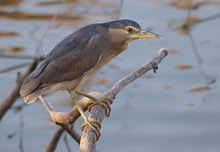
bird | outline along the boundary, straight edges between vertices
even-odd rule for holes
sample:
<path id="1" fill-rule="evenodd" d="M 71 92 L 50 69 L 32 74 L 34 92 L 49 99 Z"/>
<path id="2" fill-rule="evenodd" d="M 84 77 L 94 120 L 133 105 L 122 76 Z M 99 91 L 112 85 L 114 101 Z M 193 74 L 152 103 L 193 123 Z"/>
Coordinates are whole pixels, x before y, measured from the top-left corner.
<path id="1" fill-rule="evenodd" d="M 109 116 L 110 112 L 110 107 L 106 101 L 111 101 L 111 99 L 105 98 L 98 99 L 79 90 L 78 91 L 79 86 L 87 78 L 97 71 L 107 63 L 117 56 L 122 52 L 127 49 L 128 43 L 136 39 L 157 38 L 161 39 L 161 36 L 152 32 L 142 30 L 141 26 L 135 21 L 127 19 L 118 20 L 102 23 L 94 23 L 81 28 L 65 38 L 52 49 L 52 50 L 39 65 L 24 81 L 21 87 L 20 92 L 21 97 L 24 99 L 25 103 L 30 104 L 36 101 L 45 92 L 49 90 L 53 92 L 65 90 L 69 91 L 72 100 L 82 116 L 85 122 L 81 130 L 87 125 L 90 126 L 95 133 L 98 140 L 100 135 L 99 128 L 102 126 L 97 122 L 88 120 L 88 119 L 83 112 L 81 107 L 76 100 L 76 94 L 84 96 L 94 100 L 94 105 L 99 104 L 106 108 L 106 115 Z"/>

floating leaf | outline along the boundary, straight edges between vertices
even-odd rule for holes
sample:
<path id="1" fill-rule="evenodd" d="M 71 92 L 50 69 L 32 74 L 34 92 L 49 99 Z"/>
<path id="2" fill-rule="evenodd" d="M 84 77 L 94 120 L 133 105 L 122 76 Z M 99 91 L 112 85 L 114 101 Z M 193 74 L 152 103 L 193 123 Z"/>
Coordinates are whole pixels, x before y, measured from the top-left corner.
<path id="1" fill-rule="evenodd" d="M 174 49 L 170 49 L 169 51 L 168 49 L 168 54 L 171 55 L 181 54 L 180 53 L 180 52 Z"/>
<path id="2" fill-rule="evenodd" d="M 109 68 L 114 70 L 119 68 L 118 67 L 116 64 L 111 64 L 107 66 L 109 67 Z"/>
<path id="3" fill-rule="evenodd" d="M 191 29 L 190 27 L 193 25 L 194 25 L 200 22 L 202 20 L 200 18 L 193 16 L 195 17 L 188 17 L 180 20 L 181 26 L 178 28 L 177 29 L 180 33 L 184 35 L 188 35 Z"/>
<path id="4" fill-rule="evenodd" d="M 210 5 L 215 6 L 219 6 L 220 4 L 220 2 L 217 0 L 198 0 L 194 1 L 190 0 L 155 0 L 153 1 L 161 4 L 166 5 L 173 7 L 177 9 L 189 11 L 187 10 L 195 10 L 202 6 L 206 6 Z"/>
<path id="5" fill-rule="evenodd" d="M 176 69 L 183 71 L 189 70 L 193 68 L 191 65 L 179 65 L 175 67 L 177 68 Z"/>
<path id="6" fill-rule="evenodd" d="M 16 47 L 12 47 L 6 48 L 6 52 L 7 51 L 15 53 L 21 52 L 25 49 L 23 47 L 15 46 Z"/>
<path id="7" fill-rule="evenodd" d="M 205 5 L 209 3 L 204 1 L 205 2 L 193 2 L 190 0 L 174 0 L 176 1 L 172 1 L 170 4 L 170 6 L 172 6 L 179 9 L 184 10 L 196 9 L 203 5 Z"/>
<path id="8" fill-rule="evenodd" d="M 164 89 L 167 90 L 172 90 L 173 88 L 174 87 L 168 84 L 164 86 Z"/>
<path id="9" fill-rule="evenodd" d="M 17 36 L 18 34 L 16 32 L 6 31 L 0 31 L 0 37 L 8 37 Z"/>
<path id="10" fill-rule="evenodd" d="M 96 86 L 97 84 L 98 86 L 106 84 L 108 81 L 107 79 L 98 79 L 94 82 Z"/>
<path id="11" fill-rule="evenodd" d="M 190 33 L 191 29 L 192 26 L 201 22 L 202 21 L 199 17 L 195 16 L 191 16 L 193 17 L 189 17 L 176 20 L 171 21 L 169 24 L 170 27 L 175 29 L 180 33 L 183 35 L 188 35 Z"/>
<path id="12" fill-rule="evenodd" d="M 177 31 L 183 35 L 189 35 L 190 31 L 190 30 L 189 26 L 182 26 L 178 28 L 177 27 Z"/>
<path id="13" fill-rule="evenodd" d="M 188 17 L 184 19 L 182 19 L 183 24 L 184 25 L 182 26 L 187 25 L 190 26 L 188 25 L 193 25 L 197 23 L 201 20 L 199 17 L 193 16 L 192 17 Z"/>
<path id="14" fill-rule="evenodd" d="M 194 88 L 188 91 L 189 92 L 193 92 L 194 93 L 199 92 L 203 92 L 209 90 L 210 90 L 212 89 L 208 86 L 204 86 L 202 87 Z"/>
<path id="15" fill-rule="evenodd" d="M 194 108 L 195 107 L 195 103 L 193 102 L 189 102 L 186 106 L 189 108 Z"/>

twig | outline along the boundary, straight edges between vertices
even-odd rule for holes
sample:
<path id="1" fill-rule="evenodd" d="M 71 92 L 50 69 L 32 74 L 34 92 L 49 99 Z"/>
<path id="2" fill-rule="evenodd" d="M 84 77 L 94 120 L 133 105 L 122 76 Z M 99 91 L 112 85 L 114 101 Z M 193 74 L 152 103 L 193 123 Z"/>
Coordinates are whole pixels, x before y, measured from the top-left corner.
<path id="1" fill-rule="evenodd" d="M 0 69 L 0 74 L 5 73 L 10 71 L 15 70 L 19 68 L 23 68 L 22 67 L 30 65 L 30 62 L 25 62 L 27 63 L 18 64 L 4 69 Z"/>
<path id="2" fill-rule="evenodd" d="M 63 139 L 66 146 L 68 152 L 71 152 L 71 149 L 69 143 L 68 144 L 67 134 L 65 132 L 64 137 Z"/>
<path id="3" fill-rule="evenodd" d="M 61 136 L 64 131 L 65 130 L 61 127 L 59 127 L 54 135 L 52 139 L 48 145 L 46 151 L 47 152 L 54 152 L 58 143 Z"/>
<path id="4" fill-rule="evenodd" d="M 7 111 L 13 104 L 16 100 L 16 99 L 20 97 L 19 93 L 21 85 L 26 77 L 35 69 L 39 61 L 38 59 L 35 59 L 30 66 L 27 71 L 23 74 L 18 76 L 17 82 L 16 84 L 10 92 L 6 96 L 2 101 L 0 104 L 0 122 L 2 118 Z"/>
<path id="5" fill-rule="evenodd" d="M 107 92 L 106 91 L 106 96 L 110 98 L 114 99 L 115 96 L 127 85 L 150 70 L 154 69 L 154 73 L 157 68 L 157 66 L 162 60 L 162 59 L 168 55 L 168 51 L 166 49 L 162 48 L 163 49 L 160 49 L 157 55 L 149 62 L 143 65 L 138 69 L 132 72 L 131 73 L 120 80 Z"/>
<path id="6" fill-rule="evenodd" d="M 23 118 L 23 108 L 21 105 L 20 109 L 19 113 L 20 111 L 20 127 L 19 131 L 20 129 L 19 136 L 19 144 L 20 152 L 24 152 L 23 139 L 23 123 L 24 125 Z"/>
<path id="7" fill-rule="evenodd" d="M 78 143 L 80 143 L 80 137 L 75 130 L 71 129 L 73 128 L 73 125 L 72 124 L 76 121 L 71 121 L 70 119 L 70 115 L 67 113 L 57 112 L 53 111 L 53 110 L 44 100 L 42 96 L 39 96 L 40 101 L 41 101 L 45 108 L 48 112 L 53 122 L 56 123 L 56 124 L 61 126 L 65 131 L 69 133 L 72 138 Z M 78 114 L 78 118 L 80 115 L 81 114 Z M 76 111 L 76 110 L 77 109 L 73 110 Z"/>
<path id="8" fill-rule="evenodd" d="M 220 13 L 219 13 L 212 15 L 208 17 L 202 19 L 197 22 L 196 22 L 192 25 L 195 25 L 206 22 L 211 20 L 220 18 Z"/>
<path id="9" fill-rule="evenodd" d="M 195 40 L 193 35 L 192 30 L 189 30 L 189 34 L 188 35 L 192 49 L 192 51 L 194 55 L 196 58 L 197 63 L 198 65 L 198 69 L 200 73 L 203 77 L 206 82 L 206 87 L 210 87 L 210 85 L 214 83 L 215 81 L 216 83 L 216 79 L 215 77 L 211 75 L 206 72 L 205 71 L 203 65 L 204 63 L 200 54 L 199 53 L 198 48 L 196 44 L 196 40 Z M 203 19 L 196 23 L 197 25 L 197 23 L 201 23 L 207 21 L 220 17 L 220 13 L 214 15 Z M 210 101 L 211 101 L 211 91 L 209 88 L 206 92 L 206 96 L 205 94 L 204 99 L 205 102 Z M 190 21 L 191 14 L 192 10 L 190 9 L 189 8 L 187 16 L 188 20 L 188 23 L 185 25 L 188 25 L 188 28 L 191 28 Z M 188 4 L 191 5 L 192 1 L 191 3 Z"/>
<path id="10" fill-rule="evenodd" d="M 123 4 L 123 0 L 120 0 L 119 7 L 116 13 L 116 20 L 118 20 L 120 16 Z"/>
<path id="11" fill-rule="evenodd" d="M 11 55 L 0 53 L 0 58 L 5 58 L 18 59 L 34 59 L 37 57 L 33 56 L 21 55 L 18 55 L 20 56 Z M 42 58 L 43 58 L 43 57 L 42 56 Z"/>
<path id="12" fill-rule="evenodd" d="M 59 16 L 60 9 L 62 6 L 61 4 L 59 8 L 59 9 L 53 16 L 51 20 L 49 25 L 47 27 L 41 38 L 38 42 L 38 44 L 35 52 L 38 53 L 39 53 L 39 52 L 41 49 L 43 43 L 46 37 L 46 36 L 53 26 L 53 24 L 57 19 Z M 66 0 L 62 0 L 62 3 L 66 2 L 64 1 Z"/>

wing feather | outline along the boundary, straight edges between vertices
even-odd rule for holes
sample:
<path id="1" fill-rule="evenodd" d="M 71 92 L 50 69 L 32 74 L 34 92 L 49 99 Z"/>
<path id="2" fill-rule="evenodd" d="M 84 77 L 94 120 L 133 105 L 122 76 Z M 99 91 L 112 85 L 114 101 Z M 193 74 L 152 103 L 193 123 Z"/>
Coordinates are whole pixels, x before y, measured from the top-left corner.
<path id="1" fill-rule="evenodd" d="M 47 84 L 52 84 L 61 82 L 66 81 L 70 81 L 77 78 L 82 75 L 96 65 L 101 55 L 101 51 L 97 49 L 96 50 L 96 46 L 93 46 L 94 48 L 89 47 L 90 43 L 95 43 L 96 39 L 97 38 L 92 38 L 89 42 L 88 47 L 86 47 L 83 51 L 79 51 L 75 50 L 68 53 L 63 56 L 56 59 L 49 63 L 42 72 L 40 76 L 38 77 L 40 78 L 42 83 Z"/>
<path id="2" fill-rule="evenodd" d="M 56 46 L 46 57 L 39 67 L 32 72 L 26 79 L 23 84 L 20 91 L 21 96 L 24 97 L 34 92 L 40 89 L 42 90 L 45 86 L 65 81 L 73 80 L 77 78 L 95 66 L 99 59 L 101 55 L 101 50 L 99 50 L 97 46 L 99 39 L 99 30 L 96 24 L 92 25 L 90 24 L 91 28 L 85 28 L 78 31 L 67 37 Z M 87 36 L 87 29 L 91 29 L 93 33 Z"/>

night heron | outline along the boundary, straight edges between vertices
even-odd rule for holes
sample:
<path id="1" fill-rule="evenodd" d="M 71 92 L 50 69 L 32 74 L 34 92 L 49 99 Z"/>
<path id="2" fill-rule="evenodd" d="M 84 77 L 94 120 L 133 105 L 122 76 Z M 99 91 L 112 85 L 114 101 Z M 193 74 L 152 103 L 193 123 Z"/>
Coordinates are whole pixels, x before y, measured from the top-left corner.
<path id="1" fill-rule="evenodd" d="M 151 32 L 142 31 L 142 29 L 139 24 L 134 21 L 130 20 L 116 20 L 118 21 L 106 22 L 108 23 L 93 24 L 89 25 L 82 28 L 70 35 L 63 40 L 48 54 L 42 62 L 26 79 L 23 83 L 21 87 L 20 94 L 21 96 L 27 104 L 30 104 L 37 100 L 41 94 L 48 90 L 54 91 L 65 90 L 69 90 L 71 98 L 82 116 L 85 122 L 83 126 L 88 125 L 94 130 L 96 134 L 98 139 L 100 135 L 99 130 L 100 124 L 94 121 L 89 121 L 83 112 L 83 110 L 75 99 L 76 94 L 77 94 L 93 99 L 95 104 L 99 104 L 105 107 L 107 112 L 106 115 L 109 116 L 110 108 L 106 100 L 109 100 L 105 98 L 98 99 L 91 96 L 83 92 L 79 91 L 77 87 L 89 76 L 91 75 L 111 60 L 122 52 L 127 48 L 129 42 L 136 39 L 155 38 L 160 38 L 160 36 Z"/>

